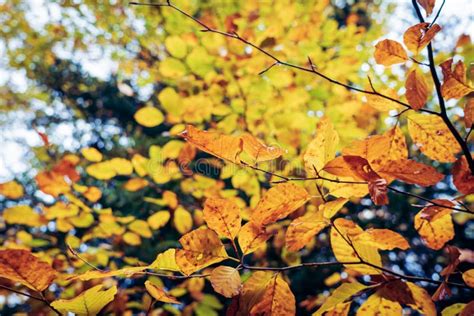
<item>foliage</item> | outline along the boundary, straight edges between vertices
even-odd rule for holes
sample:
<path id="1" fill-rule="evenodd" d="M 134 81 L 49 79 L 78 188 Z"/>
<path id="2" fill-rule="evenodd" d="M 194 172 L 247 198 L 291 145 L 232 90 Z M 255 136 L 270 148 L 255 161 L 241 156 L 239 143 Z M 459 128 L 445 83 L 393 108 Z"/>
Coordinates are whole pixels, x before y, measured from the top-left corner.
<path id="1" fill-rule="evenodd" d="M 474 308 L 471 289 L 474 283 L 472 242 L 467 236 L 473 220 L 474 166 L 470 134 L 474 117 L 471 87 L 463 59 L 449 57 L 452 52 L 434 52 L 433 44 L 444 30 L 436 23 L 445 1 L 433 16 L 434 1 L 412 1 L 419 22 L 407 29 L 401 42 L 383 37 L 372 48 L 355 51 L 354 46 L 378 39 L 381 29 L 367 18 L 379 7 L 366 0 L 340 8 L 327 1 L 270 3 L 243 1 L 215 7 L 195 1 L 179 3 L 114 5 L 85 1 L 61 6 L 61 22 L 47 22 L 39 32 L 29 22 L 22 0 L 0 4 L 6 26 L 1 29 L 11 70 L 22 68 L 33 84 L 23 93 L 6 88 L 3 109 L 28 111 L 34 102 L 65 104 L 69 118 L 47 114 L 47 110 L 36 111 L 32 126 L 44 144 L 36 148 L 34 180 L 25 177 L 0 184 L 3 246 L 0 255 L 0 288 L 25 298 L 20 304 L 4 307 L 5 314 L 25 309 L 34 314 L 46 313 L 87 315 L 134 313 L 192 315 L 292 315 L 402 314 L 405 308 L 426 315 L 472 315 Z M 87 76 L 77 64 L 59 53 L 61 45 L 71 45 L 77 53 L 95 45 L 112 51 L 119 69 L 109 82 Z M 56 125 L 70 119 L 89 123 L 96 135 L 87 143 L 67 152 L 65 145 L 52 141 Z M 367 79 L 360 68 L 372 55 L 376 63 L 384 66 L 384 79 L 374 80 L 374 72 Z M 466 36 L 460 37 L 453 51 L 466 60 L 472 46 Z M 419 258 L 421 268 L 413 269 L 413 258 Z M 78 14 L 86 25 L 75 25 Z M 109 131 L 116 126 L 123 136 Z M 151 85 L 152 95 L 142 94 Z"/>

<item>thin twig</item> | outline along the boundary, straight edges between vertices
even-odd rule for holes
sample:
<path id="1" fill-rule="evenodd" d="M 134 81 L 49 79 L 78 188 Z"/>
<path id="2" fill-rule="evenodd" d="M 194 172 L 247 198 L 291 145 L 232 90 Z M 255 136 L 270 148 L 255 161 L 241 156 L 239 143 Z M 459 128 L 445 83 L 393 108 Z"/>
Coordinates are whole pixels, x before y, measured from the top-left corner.
<path id="1" fill-rule="evenodd" d="M 14 289 L 4 285 L 0 284 L 0 288 L 2 288 L 11 292 L 39 301 L 43 302 L 45 304 L 53 311 L 58 315 L 61 315 L 61 313 L 52 306 L 50 302 L 46 299 L 42 293 L 38 293 L 42 296 L 40 297 L 38 297 L 34 295 Z"/>
<path id="2" fill-rule="evenodd" d="M 430 23 L 429 27 L 433 26 L 436 21 L 440 15 L 441 12 L 445 4 L 445 0 L 443 0 L 443 1 L 435 17 L 431 23 Z"/>

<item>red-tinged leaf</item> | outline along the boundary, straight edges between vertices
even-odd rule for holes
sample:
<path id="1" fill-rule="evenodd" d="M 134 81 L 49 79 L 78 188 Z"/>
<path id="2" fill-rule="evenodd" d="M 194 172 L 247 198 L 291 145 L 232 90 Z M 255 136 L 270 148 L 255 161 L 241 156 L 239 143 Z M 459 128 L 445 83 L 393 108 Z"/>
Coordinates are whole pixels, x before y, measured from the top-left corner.
<path id="1" fill-rule="evenodd" d="M 387 205 L 389 202 L 387 185 L 387 181 L 385 179 L 379 178 L 380 179 L 371 180 L 369 181 L 368 186 L 370 196 L 375 205 Z"/>
<path id="2" fill-rule="evenodd" d="M 427 83 L 423 75 L 418 70 L 413 70 L 408 74 L 407 79 L 405 84 L 406 92 L 406 97 L 409 103 L 413 109 L 418 110 L 422 108 L 426 103 L 428 99 L 429 92 L 429 88 Z"/>
<path id="3" fill-rule="evenodd" d="M 460 257 L 461 253 L 457 247 L 447 245 L 446 249 L 448 253 L 448 264 L 440 273 L 441 276 L 448 277 L 455 271 L 460 262 Z"/>
<path id="4" fill-rule="evenodd" d="M 452 293 L 447 284 L 445 283 L 447 282 L 444 282 L 440 284 L 440 285 L 432 296 L 432 300 L 435 302 L 449 298 L 452 294 Z"/>
<path id="5" fill-rule="evenodd" d="M 425 23 L 420 23 L 410 27 L 405 31 L 403 39 L 405 44 L 409 50 L 416 54 L 417 54 L 429 44 L 434 37 L 441 29 L 441 28 L 438 24 L 434 24 L 430 27 L 430 23 L 423 22 Z"/>
<path id="6" fill-rule="evenodd" d="M 468 98 L 464 108 L 464 120 L 465 126 L 466 128 L 470 128 L 473 126 L 474 122 L 474 98 L 470 97 L 472 98 Z"/>
<path id="7" fill-rule="evenodd" d="M 436 1 L 437 0 L 417 0 L 418 3 L 423 7 L 426 12 L 426 16 L 430 16 L 433 11 Z"/>
<path id="8" fill-rule="evenodd" d="M 382 177 L 387 178 L 395 178 L 402 181 L 412 184 L 417 184 L 423 186 L 430 186 L 436 184 L 444 178 L 444 175 L 436 171 L 436 169 L 430 166 L 417 162 L 413 160 L 405 159 L 400 159 L 402 160 L 392 161 L 381 167 L 378 172 Z"/>
<path id="9" fill-rule="evenodd" d="M 467 162 L 466 156 L 461 156 L 456 162 L 453 167 L 451 172 L 453 176 L 453 182 L 459 192 L 466 195 L 470 194 L 474 194 L 474 175 L 472 174 Z"/>

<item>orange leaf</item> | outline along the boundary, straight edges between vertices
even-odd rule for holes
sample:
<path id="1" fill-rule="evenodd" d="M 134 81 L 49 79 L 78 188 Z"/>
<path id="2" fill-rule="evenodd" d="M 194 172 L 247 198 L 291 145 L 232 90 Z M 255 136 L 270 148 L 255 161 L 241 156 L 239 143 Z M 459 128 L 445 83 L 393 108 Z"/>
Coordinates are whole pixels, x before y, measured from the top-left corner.
<path id="1" fill-rule="evenodd" d="M 220 134 L 221 133 L 200 130 L 191 125 L 186 125 L 186 130 L 179 134 L 187 141 L 203 151 L 220 158 L 235 163 L 239 163 L 240 161 L 239 156 L 243 149 L 242 139 L 238 137 Z"/>
<path id="2" fill-rule="evenodd" d="M 18 182 L 14 181 L 8 181 L 10 182 L 0 183 L 0 195 L 2 195 L 10 199 L 17 199 L 21 198 L 24 194 L 24 190 L 23 188 Z"/>
<path id="3" fill-rule="evenodd" d="M 35 291 L 41 292 L 47 288 L 56 277 L 57 273 L 48 263 L 40 260 L 29 251 L 16 249 L 0 250 L 0 277 L 2 277 L 21 284 Z"/>
<path id="4" fill-rule="evenodd" d="M 474 121 L 474 98 L 468 98 L 464 108 L 464 117 L 465 127 L 467 128 L 471 128 L 472 125 L 473 127 Z"/>
<path id="5" fill-rule="evenodd" d="M 40 190 L 47 194 L 57 197 L 61 194 L 66 193 L 70 191 L 70 187 L 65 180 L 63 175 L 60 174 L 53 171 L 44 171 L 39 173 L 35 178 Z"/>
<path id="6" fill-rule="evenodd" d="M 298 251 L 310 242 L 315 235 L 316 235 L 323 229 L 330 224 L 329 220 L 323 217 L 323 212 L 319 211 L 315 213 L 310 213 L 300 217 L 292 221 L 288 227 L 286 234 L 285 241 L 287 249 L 291 251 Z"/>
<path id="7" fill-rule="evenodd" d="M 391 178 L 392 177 L 411 184 L 417 184 L 423 186 L 430 186 L 436 184 L 444 178 L 443 174 L 437 172 L 435 168 L 412 160 L 404 159 L 395 161 L 391 161 L 378 170 L 378 173 L 383 177 Z"/>
<path id="8" fill-rule="evenodd" d="M 453 167 L 451 172 L 453 176 L 453 182 L 460 193 L 464 194 L 474 194 L 474 176 L 471 172 L 469 167 L 465 156 L 461 156 L 456 162 Z"/>
<path id="9" fill-rule="evenodd" d="M 239 294 L 242 286 L 240 276 L 238 270 L 232 267 L 226 266 L 219 266 L 214 269 L 211 274 L 210 279 L 211 284 L 214 290 L 218 293 L 228 298 L 230 298 Z"/>
<path id="10" fill-rule="evenodd" d="M 416 54 L 417 54 L 423 49 L 427 46 L 434 37 L 442 28 L 437 24 L 435 24 L 430 27 L 429 23 L 423 22 L 425 23 L 420 23 L 410 27 L 405 31 L 403 39 L 405 44 L 409 50 Z"/>
<path id="11" fill-rule="evenodd" d="M 395 41 L 386 39 L 377 43 L 375 47 L 375 52 L 374 56 L 377 63 L 385 66 L 389 66 L 404 62 L 409 59 L 405 50 L 399 42 Z"/>
<path id="12" fill-rule="evenodd" d="M 244 254 L 248 254 L 252 252 L 265 245 L 266 241 L 271 237 L 271 234 L 267 233 L 264 227 L 259 226 L 252 222 L 249 222 L 243 226 L 240 231 L 238 237 L 238 242 L 241 249 Z"/>
<path id="13" fill-rule="evenodd" d="M 281 156 L 285 152 L 281 148 L 270 146 L 265 145 L 259 140 L 250 134 L 246 133 L 241 136 L 243 144 L 243 150 L 253 159 L 255 163 L 270 160 L 275 159 Z"/>
<path id="14" fill-rule="evenodd" d="M 209 229 L 197 229 L 186 234 L 179 239 L 183 249 L 176 249 L 176 262 L 182 272 L 188 275 L 210 265 L 224 260 L 228 258 L 225 248 L 218 236 L 215 232 Z"/>
<path id="15" fill-rule="evenodd" d="M 240 296 L 238 304 L 238 311 L 237 315 L 249 315 L 251 308 L 260 301 L 261 301 L 263 296 L 270 281 L 274 278 L 274 274 L 270 272 L 266 271 L 257 271 L 253 273 L 243 285 Z"/>
<path id="16" fill-rule="evenodd" d="M 253 306 L 250 312 L 250 316 L 262 315 L 269 316 L 273 315 L 292 316 L 296 314 L 296 307 L 295 298 L 288 285 L 283 279 L 280 274 L 276 274 L 268 284 L 261 300 Z"/>
<path id="17" fill-rule="evenodd" d="M 281 183 L 268 190 L 256 206 L 251 215 L 251 221 L 259 225 L 266 225 L 274 222 L 287 216 L 295 211 L 309 200 L 310 196 L 308 192 L 303 187 L 290 183 Z"/>
<path id="18" fill-rule="evenodd" d="M 408 74 L 407 79 L 405 84 L 406 92 L 406 97 L 409 103 L 413 109 L 418 110 L 422 108 L 426 103 L 428 98 L 429 92 L 429 88 L 427 83 L 423 75 L 418 72 L 417 70 L 413 70 Z"/>
<path id="19" fill-rule="evenodd" d="M 161 288 L 160 288 L 148 281 L 145 282 L 145 287 L 150 295 L 156 300 L 161 302 L 175 304 L 181 304 L 176 298 L 170 295 Z"/>
<path id="20" fill-rule="evenodd" d="M 414 224 L 415 228 L 426 243 L 429 248 L 437 250 L 441 249 L 446 243 L 454 237 L 454 229 L 451 214 L 452 210 L 450 209 L 432 205 L 424 208 L 418 213 L 416 215 L 414 219 Z"/>
<path id="21" fill-rule="evenodd" d="M 460 60 L 452 69 L 453 60 L 452 58 L 447 60 L 440 65 L 442 69 L 443 75 L 443 83 L 441 88 L 442 94 L 444 98 L 449 99 L 453 98 L 458 99 L 463 97 L 467 94 L 474 91 L 474 89 L 469 86 L 466 81 L 466 71 L 464 63 Z"/>
<path id="22" fill-rule="evenodd" d="M 409 306 L 419 311 L 422 315 L 431 316 L 436 316 L 437 314 L 436 307 L 427 291 L 413 283 L 409 282 L 405 282 L 408 286 L 412 293 L 412 296 L 416 304 L 409 304 Z"/>
<path id="23" fill-rule="evenodd" d="M 241 225 L 240 208 L 236 203 L 229 199 L 213 198 L 208 198 L 205 203 L 203 212 L 204 218 L 209 228 L 215 231 L 220 236 L 224 236 L 229 239 L 234 239 L 239 232 Z"/>
<path id="24" fill-rule="evenodd" d="M 391 230 L 387 229 L 374 229 L 372 228 L 365 231 L 356 237 L 355 240 L 365 244 L 370 245 L 382 250 L 391 250 L 395 248 L 399 248 L 405 250 L 409 248 L 409 245 L 405 238 L 404 238 L 399 234 Z"/>

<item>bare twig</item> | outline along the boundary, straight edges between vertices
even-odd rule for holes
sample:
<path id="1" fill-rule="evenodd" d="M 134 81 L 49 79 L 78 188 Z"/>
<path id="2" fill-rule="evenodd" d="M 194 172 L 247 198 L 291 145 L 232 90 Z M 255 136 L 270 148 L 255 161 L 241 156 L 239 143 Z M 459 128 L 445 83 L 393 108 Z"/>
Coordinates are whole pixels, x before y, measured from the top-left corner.
<path id="1" fill-rule="evenodd" d="M 38 297 L 25 292 L 20 291 L 10 287 L 0 284 L 0 288 L 2 288 L 11 292 L 39 301 L 43 302 L 45 304 L 53 311 L 58 315 L 61 315 L 61 313 L 52 306 L 50 302 L 46 299 L 42 293 L 38 293 L 42 296 L 40 297 Z"/>

